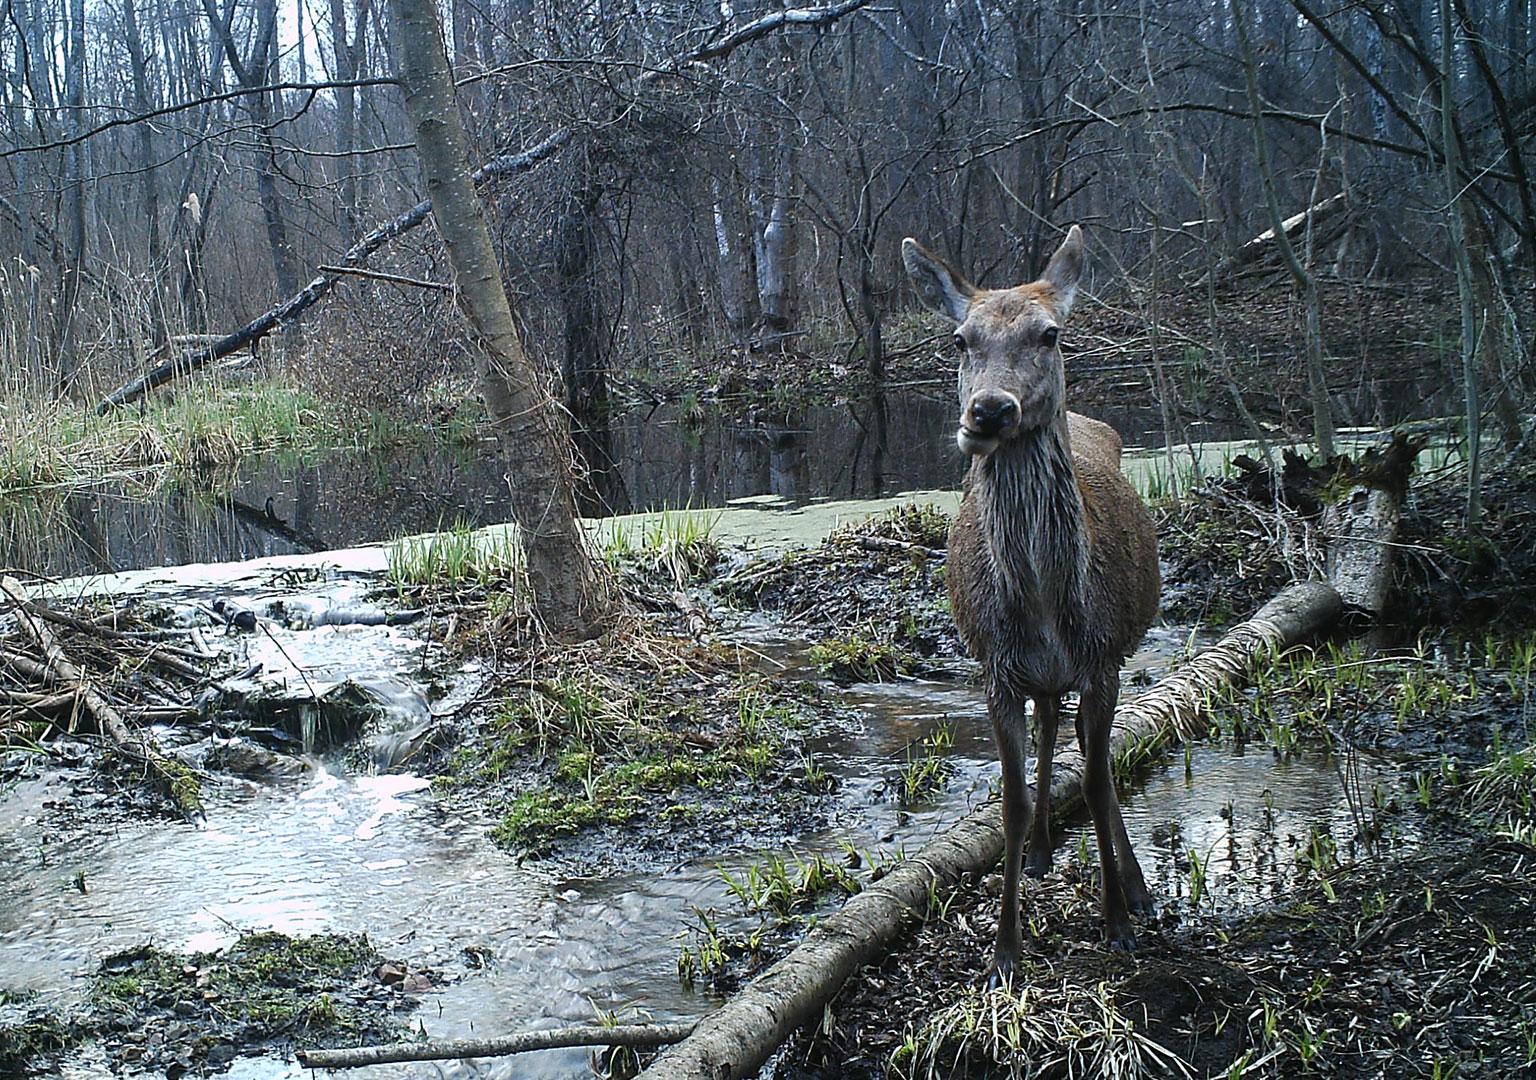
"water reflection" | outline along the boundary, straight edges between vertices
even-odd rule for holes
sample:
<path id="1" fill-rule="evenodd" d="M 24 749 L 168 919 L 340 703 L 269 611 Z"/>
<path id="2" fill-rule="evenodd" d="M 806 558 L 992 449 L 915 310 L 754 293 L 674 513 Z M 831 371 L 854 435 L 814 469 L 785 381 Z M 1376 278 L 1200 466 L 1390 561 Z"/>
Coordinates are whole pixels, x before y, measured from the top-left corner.
<path id="1" fill-rule="evenodd" d="M 0 562 L 59 576 L 327 550 L 431 530 L 459 521 L 479 526 L 510 519 L 509 492 L 492 444 L 465 448 L 423 444 L 389 450 L 267 455 L 246 460 L 234 474 L 176 475 L 149 492 L 119 481 L 86 491 L 14 502 L 0 509 Z M 913 394 L 878 405 L 879 425 L 869 425 L 868 404 L 758 409 L 741 418 L 661 407 L 628 412 L 617 419 L 611 435 L 620 473 L 588 509 L 605 509 L 615 498 L 637 510 L 719 506 L 741 497 L 775 495 L 797 503 L 847 494 L 885 495 L 898 490 L 954 488 L 965 465 L 948 438 L 948 405 Z"/>

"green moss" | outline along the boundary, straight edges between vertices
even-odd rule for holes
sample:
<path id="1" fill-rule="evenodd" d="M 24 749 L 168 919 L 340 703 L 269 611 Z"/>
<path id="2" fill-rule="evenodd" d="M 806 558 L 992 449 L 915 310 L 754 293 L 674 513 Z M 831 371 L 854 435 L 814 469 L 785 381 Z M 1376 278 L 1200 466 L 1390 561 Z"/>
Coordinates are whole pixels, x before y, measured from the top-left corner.
<path id="1" fill-rule="evenodd" d="M 766 738 L 700 752 L 677 744 L 615 765 L 604 766 L 589 750 L 568 749 L 560 754 L 552 780 L 546 785 L 519 794 L 506 805 L 491 837 L 502 846 L 532 852 L 543 851 L 556 838 L 572 835 L 597 823 L 624 824 L 655 809 L 655 796 L 681 791 L 717 789 L 736 776 L 762 776 L 777 758 L 779 744 Z M 679 801 L 659 811 L 678 820 L 698 813 L 698 806 Z"/>
<path id="2" fill-rule="evenodd" d="M 106 1015 L 133 1015 L 148 1009 L 169 1009 L 183 1017 L 202 1017 L 207 1027 L 236 1016 L 248 1026 L 245 1037 L 255 1042 L 300 1030 L 310 1036 L 345 1036 L 370 1029 L 373 1020 L 358 1006 L 338 1003 L 331 994 L 371 972 L 381 959 L 365 936 L 327 935 L 299 938 L 271 932 L 244 935 L 224 953 L 181 955 L 147 946 L 108 958 L 99 970 L 90 993 L 91 1004 Z"/>
<path id="3" fill-rule="evenodd" d="M 808 656 L 811 663 L 822 673 L 843 682 L 881 682 L 912 673 L 916 668 L 916 661 L 910 654 L 891 642 L 868 639 L 856 635 L 851 637 L 830 639 L 812 647 Z"/>

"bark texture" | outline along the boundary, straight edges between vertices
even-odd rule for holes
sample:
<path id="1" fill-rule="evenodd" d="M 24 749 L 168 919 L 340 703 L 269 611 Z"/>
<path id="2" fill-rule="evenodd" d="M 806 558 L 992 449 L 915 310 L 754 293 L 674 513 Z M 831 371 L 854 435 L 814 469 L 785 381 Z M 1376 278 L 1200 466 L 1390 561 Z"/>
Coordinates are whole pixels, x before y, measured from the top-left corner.
<path id="1" fill-rule="evenodd" d="M 300 1050 L 297 1055 L 301 1066 L 312 1069 L 342 1069 L 389 1063 L 507 1056 L 519 1053 L 556 1048 L 588 1046 L 654 1047 L 679 1042 L 692 1030 L 692 1022 L 650 1025 L 589 1025 L 524 1032 L 497 1038 L 410 1042 L 346 1049 Z"/>
<path id="2" fill-rule="evenodd" d="M 454 272 L 461 303 L 476 339 L 480 386 L 505 463 L 514 519 L 519 528 L 536 615 L 560 637 L 587 638 L 598 633 L 612 602 L 606 579 L 600 574 L 576 516 L 567 437 L 550 394 L 524 353 L 467 161 L 466 142 L 457 107 L 440 24 L 433 0 L 398 0 L 393 6 L 400 78 L 433 214 Z"/>

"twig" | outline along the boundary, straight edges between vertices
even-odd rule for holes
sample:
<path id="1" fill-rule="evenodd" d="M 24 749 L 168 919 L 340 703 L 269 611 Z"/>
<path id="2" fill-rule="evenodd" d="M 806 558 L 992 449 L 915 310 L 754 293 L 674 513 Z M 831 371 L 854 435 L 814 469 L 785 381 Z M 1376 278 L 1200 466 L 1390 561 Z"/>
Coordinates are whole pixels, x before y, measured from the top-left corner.
<path id="1" fill-rule="evenodd" d="M 434 290 L 451 291 L 454 286 L 450 283 L 426 280 L 353 266 L 352 267 L 326 264 L 322 264 L 316 268 L 322 273 L 353 276 L 390 283 Z"/>
<path id="2" fill-rule="evenodd" d="M 334 1050 L 299 1050 L 297 1054 L 300 1065 L 305 1068 L 342 1069 L 389 1063 L 505 1056 L 530 1051 L 567 1047 L 592 1046 L 652 1047 L 678 1043 L 691 1034 L 696 1021 L 663 1024 L 613 1025 L 588 1025 L 524 1032 L 497 1038 L 413 1042 Z"/>

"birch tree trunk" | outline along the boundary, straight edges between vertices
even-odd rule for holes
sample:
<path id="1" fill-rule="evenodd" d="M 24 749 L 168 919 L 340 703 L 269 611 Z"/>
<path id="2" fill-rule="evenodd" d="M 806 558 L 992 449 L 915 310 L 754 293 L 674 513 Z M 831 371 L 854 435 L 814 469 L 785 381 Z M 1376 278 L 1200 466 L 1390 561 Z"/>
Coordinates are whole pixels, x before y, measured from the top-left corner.
<path id="1" fill-rule="evenodd" d="M 536 617 L 558 636 L 573 640 L 597 635 L 615 603 L 605 577 L 599 572 L 575 513 L 568 440 L 551 397 L 523 351 L 467 161 L 465 136 L 457 110 L 441 26 L 433 0 L 396 0 L 391 4 L 398 56 L 398 72 L 434 217 L 452 266 L 463 309 L 476 336 L 481 388 L 505 462 L 514 518 L 519 528 Z"/>

